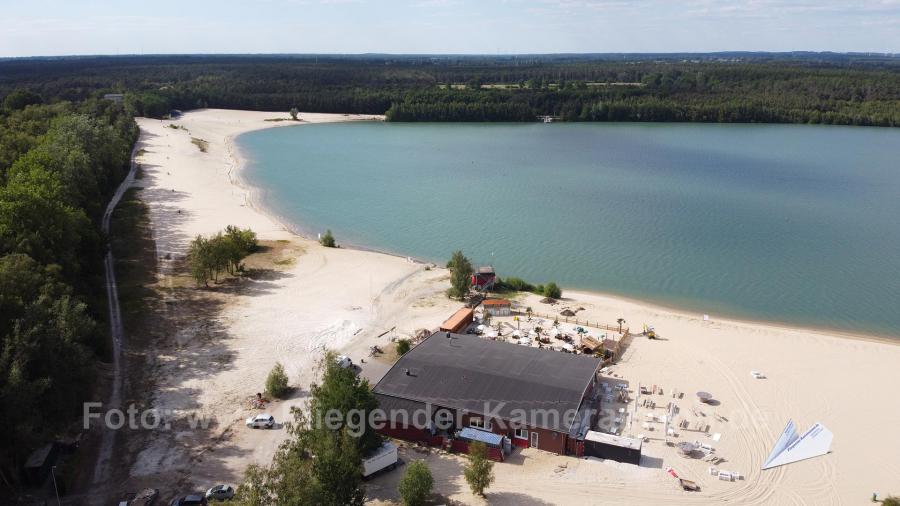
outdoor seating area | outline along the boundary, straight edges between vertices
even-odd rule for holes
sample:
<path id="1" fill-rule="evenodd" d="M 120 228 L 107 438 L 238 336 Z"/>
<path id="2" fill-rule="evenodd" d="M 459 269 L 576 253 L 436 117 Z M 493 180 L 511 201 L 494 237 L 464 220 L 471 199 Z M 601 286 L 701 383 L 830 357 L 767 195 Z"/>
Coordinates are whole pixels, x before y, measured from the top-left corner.
<path id="1" fill-rule="evenodd" d="M 600 399 L 601 415 L 598 419 L 597 424 L 597 429 L 602 432 L 613 435 L 617 435 L 621 434 L 628 416 L 627 408 L 631 400 L 629 393 L 629 388 L 627 383 L 618 381 L 614 378 L 601 378 L 599 383 L 600 389 Z"/>
<path id="2" fill-rule="evenodd" d="M 599 385 L 601 414 L 597 422 L 597 430 L 610 436 L 632 438 L 645 444 L 645 455 L 662 456 L 663 460 L 675 466 L 678 461 L 683 470 L 702 475 L 706 472 L 722 481 L 737 481 L 743 479 L 743 474 L 734 470 L 722 470 L 720 466 L 729 461 L 717 452 L 716 445 L 728 427 L 729 419 L 710 409 L 717 404 L 710 392 L 702 391 L 690 396 L 676 388 L 667 388 L 654 384 L 636 384 L 633 389 L 630 383 L 614 374 L 611 366 L 600 370 L 602 376 Z M 694 475 L 685 490 L 699 487 Z"/>
<path id="3" fill-rule="evenodd" d="M 475 307 L 472 320 L 466 328 L 456 331 L 478 335 L 487 339 L 567 353 L 596 355 L 610 360 L 617 356 L 627 328 L 620 333 L 611 325 L 601 328 L 556 320 L 530 315 L 513 306 L 512 311 L 502 312 L 496 308 L 503 307 L 500 302 Z M 497 299 L 490 299 L 484 302 L 497 301 Z"/>

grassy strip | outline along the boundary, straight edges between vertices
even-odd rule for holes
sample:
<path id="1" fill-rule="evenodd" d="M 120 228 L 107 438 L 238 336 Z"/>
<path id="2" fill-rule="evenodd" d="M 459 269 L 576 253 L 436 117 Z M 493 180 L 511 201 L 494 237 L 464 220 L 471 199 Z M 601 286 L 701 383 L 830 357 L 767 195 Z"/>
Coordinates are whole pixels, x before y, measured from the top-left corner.
<path id="1" fill-rule="evenodd" d="M 199 138 L 191 137 L 191 142 L 198 147 L 201 152 L 206 153 L 208 149 L 209 144 L 206 140 Z"/>

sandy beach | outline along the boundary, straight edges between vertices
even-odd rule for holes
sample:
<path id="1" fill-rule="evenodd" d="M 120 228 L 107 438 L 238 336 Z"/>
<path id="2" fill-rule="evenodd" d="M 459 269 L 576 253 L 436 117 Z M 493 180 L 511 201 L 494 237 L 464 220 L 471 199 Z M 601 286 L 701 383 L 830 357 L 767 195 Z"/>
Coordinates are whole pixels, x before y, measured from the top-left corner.
<path id="1" fill-rule="evenodd" d="M 293 233 L 260 209 L 239 177 L 240 161 L 231 141 L 238 134 L 256 129 L 297 125 L 283 113 L 211 110 L 191 111 L 174 120 L 139 119 L 140 198 L 148 207 L 159 266 L 160 285 L 164 288 L 193 236 L 214 233 L 230 225 L 253 229 L 261 240 L 279 243 L 278 270 L 242 282 L 241 288 L 220 296 L 221 306 L 211 319 L 179 324 L 164 342 L 157 343 L 150 366 L 156 381 L 150 405 L 175 411 L 175 419 L 199 412 L 216 420 L 208 431 L 176 430 L 147 437 L 139 447 L 129 473 L 134 484 L 176 483 L 187 491 L 222 482 L 238 483 L 247 464 L 267 464 L 286 431 L 249 431 L 242 422 L 251 412 L 247 399 L 262 389 L 269 369 L 280 360 L 298 391 L 291 399 L 273 404 L 269 410 L 279 422 L 288 418 L 290 406 L 302 403 L 323 348 L 333 349 L 362 363 L 362 375 L 377 380 L 390 364 L 369 358 L 368 349 L 374 344 L 388 349 L 391 338 L 410 336 L 419 328 L 435 328 L 461 304 L 445 297 L 449 273 L 402 257 L 345 248 L 329 249 Z M 580 308 L 577 318 L 613 323 L 623 317 L 633 332 L 652 324 L 662 340 L 635 337 L 611 372 L 615 380 L 664 388 L 663 405 L 673 388 L 686 394 L 679 407 L 685 412 L 700 408 L 719 438 L 715 451 L 726 460 L 717 467 L 741 473 L 745 479 L 726 483 L 709 475 L 707 462 L 681 458 L 654 433 L 643 447 L 647 465 L 635 466 L 552 455 L 526 449 L 511 462 L 495 465 L 496 481 L 487 494 L 490 504 L 710 504 L 729 501 L 735 504 L 858 504 L 868 501 L 873 492 L 900 494 L 900 410 L 895 389 L 900 383 L 900 347 L 892 342 L 819 331 L 701 316 L 598 294 L 565 291 L 561 304 L 552 307 L 531 294 L 518 301 L 542 313 L 558 312 L 563 307 Z M 759 465 L 790 418 L 803 430 L 819 421 L 835 433 L 831 454 L 764 472 Z M 471 495 L 462 478 L 459 457 L 406 450 L 405 458 L 426 458 L 435 473 L 436 493 L 464 503 L 485 503 Z M 396 501 L 395 485 L 400 471 L 373 480 L 367 487 L 372 501 Z M 300 125 L 319 122 L 378 120 L 367 116 L 301 113 Z M 668 466 L 702 486 L 702 492 L 686 493 L 663 470 Z M 700 389 L 712 393 L 718 405 L 698 408 L 691 396 Z M 704 434 L 679 431 L 678 440 L 708 439 Z M 751 370 L 762 371 L 766 379 L 751 378 Z M 630 433 L 644 432 L 636 421 Z M 203 151 L 191 138 L 205 141 Z M 166 305 L 178 312 L 178 300 Z"/>

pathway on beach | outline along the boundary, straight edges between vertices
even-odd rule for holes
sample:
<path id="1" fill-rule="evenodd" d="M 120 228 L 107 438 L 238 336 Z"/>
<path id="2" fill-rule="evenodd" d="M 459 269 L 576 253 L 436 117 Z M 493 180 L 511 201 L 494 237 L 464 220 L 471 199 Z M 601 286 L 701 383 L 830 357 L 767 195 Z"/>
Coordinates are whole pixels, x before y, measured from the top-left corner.
<path id="1" fill-rule="evenodd" d="M 109 244 L 104 260 L 105 274 L 112 347 L 111 351 L 113 368 L 112 388 L 107 405 L 107 409 L 121 407 L 121 392 L 123 380 L 122 367 L 122 344 L 124 335 L 119 304 L 118 289 L 115 273 L 115 260 L 111 248 Z M 104 427 L 101 431 L 101 439 L 93 475 L 93 484 L 95 488 L 101 486 L 109 479 L 110 471 L 110 463 L 115 442 L 115 431 Z M 138 147 L 136 142 L 131 155 L 131 167 L 126 177 L 118 187 L 107 207 L 102 219 L 101 229 L 104 234 L 109 235 L 111 219 L 113 212 L 121 200 L 124 194 L 133 182 L 137 166 L 135 158 Z"/>

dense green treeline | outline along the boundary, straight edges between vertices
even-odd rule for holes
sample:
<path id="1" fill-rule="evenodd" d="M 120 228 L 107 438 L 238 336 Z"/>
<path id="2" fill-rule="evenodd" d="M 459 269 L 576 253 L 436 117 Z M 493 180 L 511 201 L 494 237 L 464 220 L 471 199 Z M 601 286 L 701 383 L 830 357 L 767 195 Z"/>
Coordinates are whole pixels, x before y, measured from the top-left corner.
<path id="1" fill-rule="evenodd" d="M 466 84 L 464 89 L 435 88 L 408 93 L 387 111 L 387 119 L 397 121 L 528 121 L 547 114 L 565 121 L 736 122 L 819 123 L 853 125 L 900 126 L 900 74 L 889 72 L 845 72 L 834 70 L 747 66 L 738 68 L 722 67 L 691 71 L 674 68 L 617 77 L 637 80 L 633 82 L 607 82 L 527 80 L 502 88 L 485 88 L 480 79 Z"/>
<path id="2" fill-rule="evenodd" d="M 132 117 L 122 107 L 107 101 L 89 100 L 76 104 L 67 101 L 41 106 L 39 96 L 7 95 L 0 113 L 0 427 L 0 489 L 17 486 L 20 480 L 20 467 L 29 452 L 78 422 L 82 404 L 90 398 L 97 361 L 107 353 L 106 307 L 102 262 L 107 246 L 99 227 L 104 204 L 128 170 L 131 148 L 138 132 Z"/>
<path id="3" fill-rule="evenodd" d="M 424 91 L 407 93 L 402 100 L 391 105 L 386 114 L 388 121 L 439 121 L 443 122 L 464 121 L 535 121 L 535 110 L 526 102 L 505 96 L 502 92 L 491 90 L 454 90 L 432 89 Z"/>
<path id="4" fill-rule="evenodd" d="M 162 117 L 172 110 L 208 107 L 287 111 L 294 107 L 302 111 L 383 114 L 393 121 L 533 121 L 539 116 L 550 115 L 566 121 L 663 121 L 816 123 L 900 126 L 900 59 L 859 55 L 726 53 L 706 55 L 383 56 L 158 56 L 94 57 L 0 61 L 0 94 L 19 104 L 36 101 L 81 100 L 111 92 L 126 93 L 126 107 L 132 114 Z"/>

